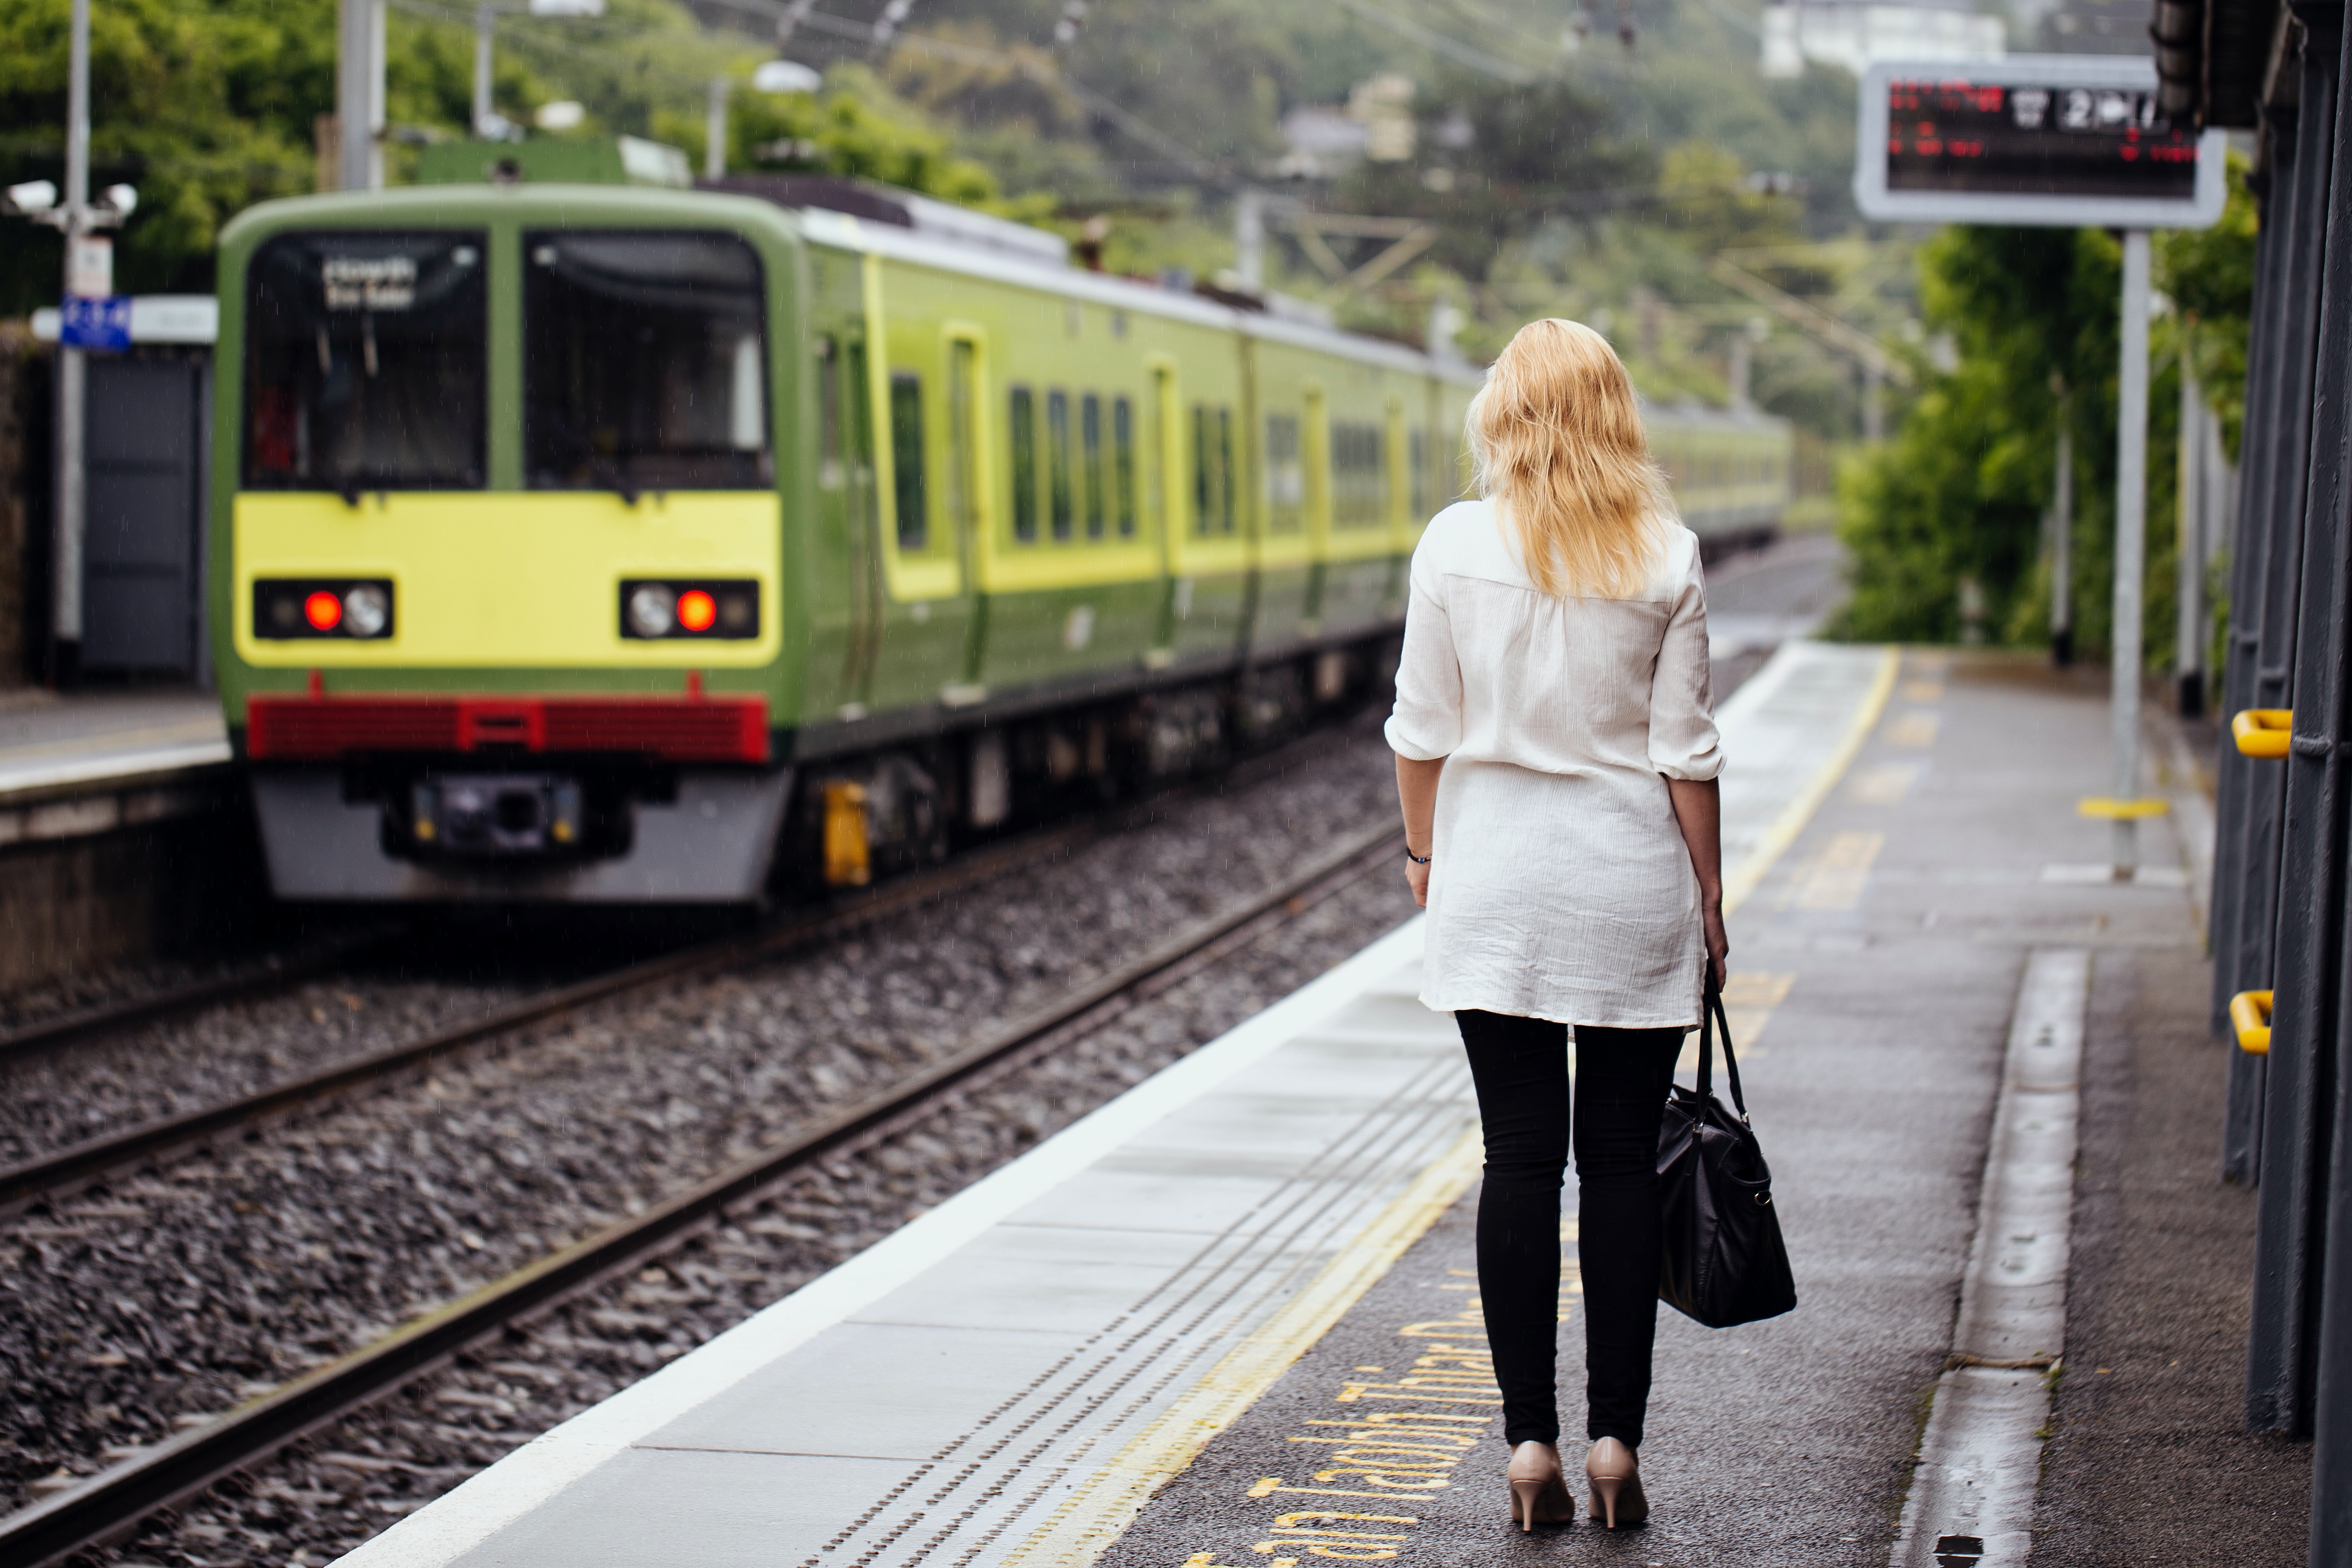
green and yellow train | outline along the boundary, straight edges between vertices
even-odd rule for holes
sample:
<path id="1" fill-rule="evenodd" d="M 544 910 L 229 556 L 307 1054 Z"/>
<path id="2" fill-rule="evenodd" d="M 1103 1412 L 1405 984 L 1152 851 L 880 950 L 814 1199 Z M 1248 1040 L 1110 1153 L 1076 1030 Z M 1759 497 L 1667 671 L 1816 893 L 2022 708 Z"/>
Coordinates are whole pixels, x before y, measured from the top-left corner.
<path id="1" fill-rule="evenodd" d="M 1020 819 L 1055 798 L 1176 777 L 1273 738 L 1385 681 L 1402 620 L 1403 569 L 1423 522 L 1460 490 L 1462 417 L 1475 371 L 1391 344 L 1064 265 L 1053 236 L 856 187 L 737 193 L 492 181 L 274 202 L 244 214 L 223 237 L 211 595 L 222 696 L 251 781 L 274 888 L 288 899 L 751 902 L 790 885 L 853 883 Z M 1787 497 L 1790 440 L 1778 421 L 1653 413 L 1653 439 L 1701 534 L 1769 529 Z"/>

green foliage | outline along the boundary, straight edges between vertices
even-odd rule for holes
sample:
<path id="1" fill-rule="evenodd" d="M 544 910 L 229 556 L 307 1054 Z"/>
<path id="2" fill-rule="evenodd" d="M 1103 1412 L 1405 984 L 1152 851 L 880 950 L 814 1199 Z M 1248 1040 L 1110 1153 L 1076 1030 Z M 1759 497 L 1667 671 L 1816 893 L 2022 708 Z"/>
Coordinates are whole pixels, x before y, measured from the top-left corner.
<path id="1" fill-rule="evenodd" d="M 92 187 L 126 182 L 141 192 L 139 214 L 117 239 L 116 286 L 126 291 L 208 287 L 211 246 L 222 222 L 253 201 L 310 188 L 313 165 L 311 117 L 331 95 L 334 0 L 110 0 L 94 8 L 91 23 Z M 68 0 L 0 0 L 0 183 L 46 177 L 61 183 L 68 54 Z M 57 298 L 61 256 L 56 233 L 11 218 L 0 253 L 0 314 L 19 314 Z"/>
<path id="2" fill-rule="evenodd" d="M 2189 337 L 2191 356 L 2204 396 L 2222 417 L 2224 443 L 2234 462 L 2239 449 L 2253 280 L 2257 208 L 2244 183 L 2242 161 L 2233 161 L 2229 199 L 2221 220 L 2210 230 L 2173 232 L 2159 237 L 2156 250 L 2157 283 L 2173 300 Z"/>
<path id="3" fill-rule="evenodd" d="M 741 89 L 730 98 L 728 164 L 730 169 L 818 172 L 874 181 L 965 204 L 996 210 L 1003 206 L 1001 188 L 986 166 L 954 155 L 950 137 L 897 98 L 872 70 L 860 63 L 845 62 L 834 68 L 821 94 L 766 94 Z M 699 164 L 706 143 L 707 123 L 699 117 L 664 110 L 654 117 L 656 136 L 688 149 Z"/>

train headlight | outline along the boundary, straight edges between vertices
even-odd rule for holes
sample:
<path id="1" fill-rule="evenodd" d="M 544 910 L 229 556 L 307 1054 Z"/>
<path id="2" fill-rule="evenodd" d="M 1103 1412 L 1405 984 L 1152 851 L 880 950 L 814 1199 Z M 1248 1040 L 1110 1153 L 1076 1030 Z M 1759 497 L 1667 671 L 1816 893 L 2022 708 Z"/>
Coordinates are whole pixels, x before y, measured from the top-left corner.
<path id="1" fill-rule="evenodd" d="M 363 584 L 352 588 L 341 599 L 342 618 L 350 635 L 359 638 L 374 638 L 382 635 L 390 620 L 389 596 L 380 588 Z"/>
<path id="2" fill-rule="evenodd" d="M 676 595 L 666 586 L 658 584 L 641 584 L 626 593 L 626 617 L 629 632 L 640 638 L 653 639 L 667 636 L 673 627 Z"/>
<path id="3" fill-rule="evenodd" d="M 620 584 L 620 625 L 623 637 L 631 640 L 751 640 L 760 634 L 760 584 L 751 580 L 629 580 Z"/>
<path id="4" fill-rule="evenodd" d="M 258 579 L 252 585 L 252 626 L 256 637 L 274 641 L 334 639 L 376 641 L 391 637 L 394 629 L 394 591 L 389 580 Z"/>

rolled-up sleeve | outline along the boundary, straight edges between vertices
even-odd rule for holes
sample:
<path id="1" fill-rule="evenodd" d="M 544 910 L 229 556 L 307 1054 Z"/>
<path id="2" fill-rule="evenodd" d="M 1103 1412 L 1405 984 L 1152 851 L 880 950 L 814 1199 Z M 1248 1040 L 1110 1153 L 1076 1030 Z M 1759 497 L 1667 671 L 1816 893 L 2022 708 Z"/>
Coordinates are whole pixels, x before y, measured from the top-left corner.
<path id="1" fill-rule="evenodd" d="M 1418 551 L 1412 566 L 1403 647 L 1396 679 L 1396 703 L 1383 730 L 1388 743 L 1398 756 L 1421 762 L 1446 757 L 1460 747 L 1463 730 L 1463 679 L 1448 612 L 1431 571 Z"/>
<path id="2" fill-rule="evenodd" d="M 1724 762 L 1712 710 L 1705 591 L 1700 562 L 1694 540 L 1687 570 L 1672 611 L 1653 675 L 1647 753 L 1653 768 L 1669 779 L 1701 781 L 1716 779 Z"/>

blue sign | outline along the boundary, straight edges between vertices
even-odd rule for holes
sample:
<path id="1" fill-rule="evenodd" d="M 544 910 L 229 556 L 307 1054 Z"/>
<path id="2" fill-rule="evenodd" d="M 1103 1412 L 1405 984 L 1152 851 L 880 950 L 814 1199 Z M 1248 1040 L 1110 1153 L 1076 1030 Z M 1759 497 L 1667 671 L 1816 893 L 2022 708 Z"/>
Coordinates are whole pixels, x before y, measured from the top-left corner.
<path id="1" fill-rule="evenodd" d="M 64 299 L 61 307 L 59 341 L 63 346 L 109 351 L 124 351 L 131 346 L 131 298 L 127 296 L 92 297 L 68 297 Z"/>

